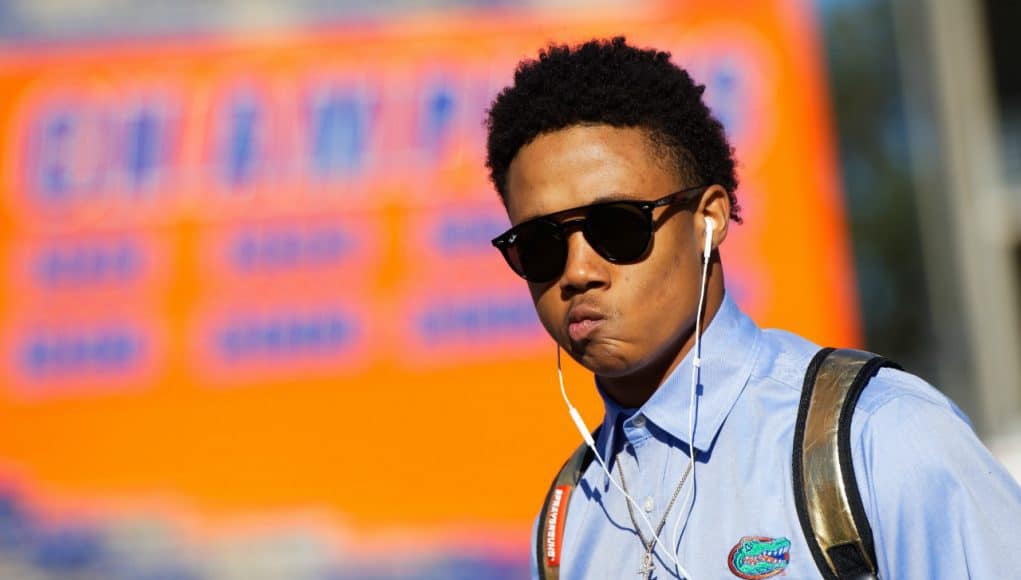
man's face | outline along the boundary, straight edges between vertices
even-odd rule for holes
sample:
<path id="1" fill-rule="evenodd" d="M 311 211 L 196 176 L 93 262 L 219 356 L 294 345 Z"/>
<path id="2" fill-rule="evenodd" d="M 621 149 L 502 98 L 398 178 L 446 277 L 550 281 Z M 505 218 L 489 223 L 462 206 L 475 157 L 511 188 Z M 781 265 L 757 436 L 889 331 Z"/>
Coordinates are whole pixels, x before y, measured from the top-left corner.
<path id="1" fill-rule="evenodd" d="M 679 363 L 681 350 L 691 336 L 699 292 L 701 230 L 690 207 L 658 207 L 653 214 L 655 231 L 650 250 L 636 263 L 613 264 L 600 256 L 588 245 L 579 228 L 568 229 L 568 255 L 566 267 L 558 279 L 547 283 L 528 283 L 538 314 L 547 331 L 572 357 L 602 378 L 624 378 L 648 374 L 661 375 Z M 507 210 L 514 226 L 531 218 L 602 201 L 621 199 L 654 200 L 676 191 L 701 184 L 685 183 L 642 129 L 596 125 L 579 125 L 540 136 L 519 151 L 509 167 L 507 186 Z"/>

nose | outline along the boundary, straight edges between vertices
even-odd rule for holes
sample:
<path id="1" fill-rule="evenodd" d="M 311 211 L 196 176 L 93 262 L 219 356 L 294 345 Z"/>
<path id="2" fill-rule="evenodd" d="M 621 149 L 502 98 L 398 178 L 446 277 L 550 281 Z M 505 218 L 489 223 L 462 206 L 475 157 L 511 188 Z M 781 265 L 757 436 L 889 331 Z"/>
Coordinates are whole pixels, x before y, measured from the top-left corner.
<path id="1" fill-rule="evenodd" d="M 590 246 L 580 230 L 576 229 L 568 234 L 567 240 L 568 246 L 567 258 L 564 272 L 559 281 L 559 287 L 564 294 L 575 294 L 594 288 L 606 286 L 609 282 L 609 263 L 604 259 Z"/>

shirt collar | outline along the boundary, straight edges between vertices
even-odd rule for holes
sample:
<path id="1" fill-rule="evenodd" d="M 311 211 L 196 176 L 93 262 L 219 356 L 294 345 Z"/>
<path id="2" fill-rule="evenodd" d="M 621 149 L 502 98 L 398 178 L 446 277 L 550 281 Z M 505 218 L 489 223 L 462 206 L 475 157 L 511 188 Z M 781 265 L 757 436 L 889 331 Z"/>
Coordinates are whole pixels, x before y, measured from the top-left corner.
<path id="1" fill-rule="evenodd" d="M 621 421 L 628 419 L 636 413 L 638 409 L 622 407 L 610 398 L 601 387 L 597 377 L 596 382 L 598 391 L 604 402 L 605 413 L 600 435 L 601 442 L 596 441 L 601 450 L 602 457 L 610 459 L 615 457 L 617 433 L 621 425 Z"/>
<path id="2" fill-rule="evenodd" d="M 720 307 L 701 337 L 701 358 L 694 445 L 701 453 L 708 450 L 749 379 L 755 362 L 761 331 L 753 321 L 741 311 L 735 302 L 726 294 Z M 694 355 L 693 348 L 640 409 L 626 409 L 614 402 L 597 383 L 598 390 L 603 399 L 605 408 L 603 446 L 604 456 L 609 456 L 620 420 L 628 421 L 632 416 L 640 413 L 659 428 L 685 443 L 689 444 L 689 418 L 691 375 Z"/>

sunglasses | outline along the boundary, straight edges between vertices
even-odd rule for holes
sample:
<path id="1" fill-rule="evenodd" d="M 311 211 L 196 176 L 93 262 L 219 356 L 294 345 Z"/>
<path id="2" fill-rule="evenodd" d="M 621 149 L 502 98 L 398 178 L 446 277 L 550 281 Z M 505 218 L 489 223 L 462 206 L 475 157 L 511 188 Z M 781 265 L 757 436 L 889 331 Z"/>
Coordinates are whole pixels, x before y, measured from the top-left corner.
<path id="1" fill-rule="evenodd" d="M 687 203 L 698 198 L 707 186 L 697 186 L 678 191 L 653 201 L 625 200 L 600 203 L 565 210 L 531 219 L 516 226 L 492 240 L 492 244 L 500 251 L 513 271 L 529 282 L 544 283 L 557 279 L 563 272 L 567 262 L 568 248 L 566 232 L 568 228 L 580 227 L 586 241 L 600 256 L 612 263 L 626 263 L 636 261 L 645 255 L 651 243 L 654 230 L 652 213 L 655 208 L 678 203 Z M 580 212 L 581 216 L 560 221 L 557 217 Z"/>

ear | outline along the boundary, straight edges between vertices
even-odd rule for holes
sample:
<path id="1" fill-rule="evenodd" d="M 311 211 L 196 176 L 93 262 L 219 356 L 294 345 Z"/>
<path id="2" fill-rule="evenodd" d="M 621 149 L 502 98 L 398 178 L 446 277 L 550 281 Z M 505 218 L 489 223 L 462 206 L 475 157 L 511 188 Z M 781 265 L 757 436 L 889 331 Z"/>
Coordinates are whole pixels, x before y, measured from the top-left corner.
<path id="1" fill-rule="evenodd" d="M 700 240 L 704 239 L 705 233 L 705 218 L 712 218 L 715 229 L 712 236 L 712 248 L 716 248 L 723 242 L 726 237 L 729 225 L 731 207 L 730 198 L 726 190 L 721 185 L 712 185 L 703 194 L 698 205 L 694 211 L 695 227 Z"/>

